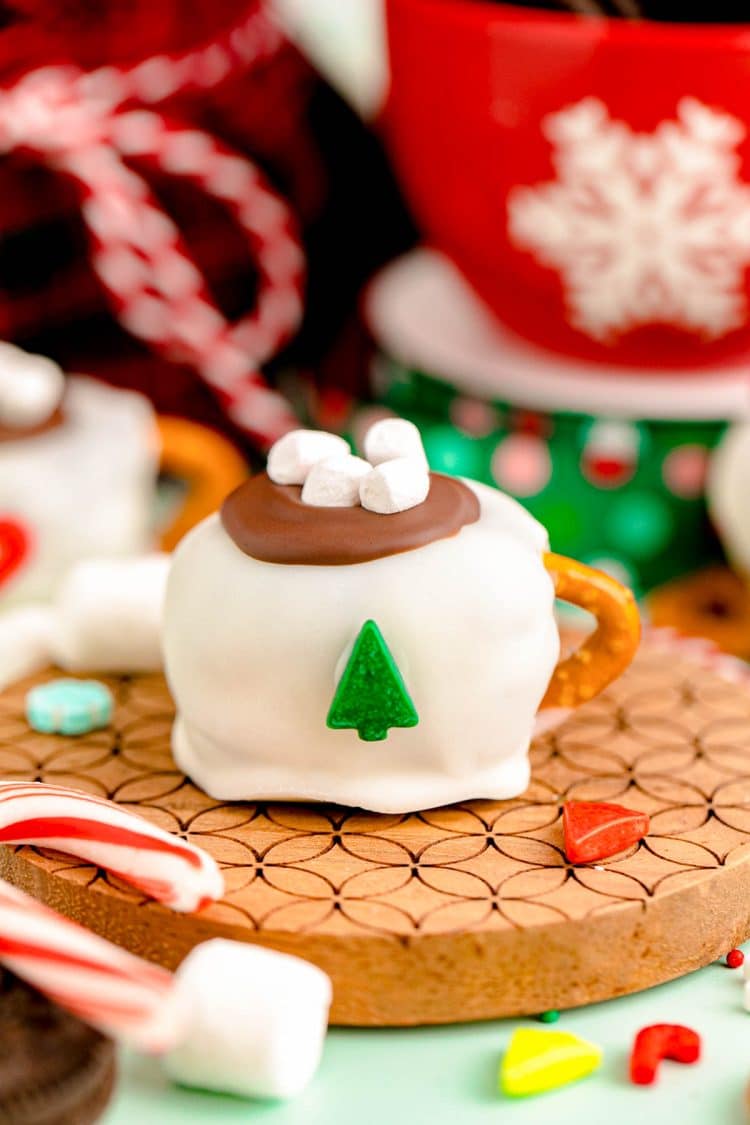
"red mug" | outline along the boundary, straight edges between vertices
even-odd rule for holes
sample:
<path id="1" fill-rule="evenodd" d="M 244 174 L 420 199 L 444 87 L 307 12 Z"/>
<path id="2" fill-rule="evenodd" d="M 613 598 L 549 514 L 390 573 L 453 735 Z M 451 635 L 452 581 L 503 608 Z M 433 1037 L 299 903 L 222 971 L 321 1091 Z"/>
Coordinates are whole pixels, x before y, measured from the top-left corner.
<path id="1" fill-rule="evenodd" d="M 750 27 L 731 25 L 682 25 L 580 17 L 475 0 L 387 0 L 391 85 L 383 123 L 401 182 L 427 240 L 449 255 L 501 320 L 519 334 L 549 349 L 590 359 L 640 367 L 697 367 L 750 353 L 750 155 L 746 124 L 750 119 Z"/>

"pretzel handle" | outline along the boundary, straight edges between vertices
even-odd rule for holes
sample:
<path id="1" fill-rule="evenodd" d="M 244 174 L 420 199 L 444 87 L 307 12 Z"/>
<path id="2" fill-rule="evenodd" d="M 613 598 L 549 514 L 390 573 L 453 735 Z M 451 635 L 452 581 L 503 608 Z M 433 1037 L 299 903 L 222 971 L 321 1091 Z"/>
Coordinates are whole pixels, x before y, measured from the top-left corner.
<path id="1" fill-rule="evenodd" d="M 175 517 L 161 535 L 161 548 L 167 551 L 173 549 L 182 537 L 196 524 L 216 510 L 231 491 L 247 478 L 248 470 L 242 457 L 228 440 L 209 428 L 186 419 L 169 416 L 158 416 L 157 426 L 161 447 L 161 470 L 187 482 L 187 494 Z"/>
<path id="2" fill-rule="evenodd" d="M 597 619 L 597 627 L 578 649 L 556 666 L 540 708 L 573 708 L 597 695 L 625 670 L 635 655 L 640 637 L 640 621 L 638 609 L 632 592 L 607 574 L 561 555 L 546 553 L 544 563 L 553 580 L 556 596 L 591 613 Z"/>

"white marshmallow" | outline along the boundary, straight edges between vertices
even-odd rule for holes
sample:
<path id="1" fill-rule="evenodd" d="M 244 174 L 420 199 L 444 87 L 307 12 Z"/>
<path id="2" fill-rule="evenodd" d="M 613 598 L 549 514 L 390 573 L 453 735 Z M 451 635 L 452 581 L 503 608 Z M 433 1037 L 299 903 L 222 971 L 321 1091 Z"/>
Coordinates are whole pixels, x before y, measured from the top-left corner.
<path id="1" fill-rule="evenodd" d="M 375 468 L 362 479 L 360 486 L 360 500 L 363 507 L 375 513 L 390 514 L 408 510 L 424 502 L 429 492 L 429 476 L 424 462 L 408 458 L 399 458 L 384 462 Z"/>
<path id="2" fill-rule="evenodd" d="M 359 489 L 362 478 L 371 471 L 371 466 L 367 461 L 350 454 L 337 454 L 313 465 L 303 487 L 301 497 L 303 503 L 313 506 L 324 507 L 351 507 L 359 505 Z"/>
<path id="3" fill-rule="evenodd" d="M 364 441 L 364 451 L 366 459 L 374 466 L 394 459 L 410 458 L 427 464 L 427 460 L 419 431 L 413 423 L 401 418 L 384 418 L 374 423 L 367 432 Z"/>
<path id="4" fill-rule="evenodd" d="M 38 606 L 12 610 L 0 616 L 0 691 L 20 679 L 44 668 L 52 662 L 51 651 L 53 624 L 53 613 L 48 607 Z"/>
<path id="5" fill-rule="evenodd" d="M 23 429 L 42 424 L 52 416 L 60 404 L 65 386 L 65 380 L 61 368 L 51 360 L 43 356 L 28 353 L 11 344 L 0 342 L 0 423 L 11 428 Z"/>
<path id="6" fill-rule="evenodd" d="M 163 605 L 171 555 L 154 554 L 131 559 L 105 559 L 87 560 L 75 566 L 63 582 L 54 607 L 54 626 L 52 640 L 52 657 L 64 670 L 121 673 L 151 672 L 162 668 L 161 638 Z"/>
<path id="7" fill-rule="evenodd" d="M 321 1057 L 332 993 L 330 980 L 324 972 L 304 960 L 247 943 L 215 939 L 195 947 L 176 972 L 176 1001 L 185 1012 L 186 1039 L 164 1057 L 164 1067 L 172 1079 L 185 1085 L 253 1097 L 291 1097 L 301 1092 L 313 1077 Z"/>
<path id="8" fill-rule="evenodd" d="M 272 447 L 268 456 L 267 467 L 268 477 L 277 484 L 296 485 L 303 485 L 313 465 L 331 456 L 349 454 L 351 449 L 345 439 L 330 433 L 303 429 L 290 432 L 276 442 Z"/>

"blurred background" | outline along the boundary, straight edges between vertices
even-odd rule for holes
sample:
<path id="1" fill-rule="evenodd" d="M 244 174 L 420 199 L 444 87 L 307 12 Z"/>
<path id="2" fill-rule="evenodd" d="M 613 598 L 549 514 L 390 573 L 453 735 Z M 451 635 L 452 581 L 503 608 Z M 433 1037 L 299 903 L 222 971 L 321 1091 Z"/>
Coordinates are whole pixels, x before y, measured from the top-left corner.
<path id="1" fill-rule="evenodd" d="M 477 478 L 517 496 L 548 528 L 554 549 L 610 571 L 636 589 L 654 623 L 710 637 L 729 652 L 750 656 L 750 541 L 745 498 L 750 478 L 748 408 L 750 193 L 746 131 L 747 101 L 731 65 L 732 12 L 717 11 L 699 27 L 671 8 L 564 4 L 524 8 L 479 0 L 231 0 L 114 0 L 94 10 L 85 0 L 8 0 L 0 6 L 0 367 L 0 607 L 49 594 L 63 569 L 87 550 L 126 555 L 154 541 L 153 511 L 168 547 L 292 425 L 313 425 L 357 437 L 378 414 L 396 412 L 419 424 L 433 469 Z M 105 394 L 89 377 L 150 401 Z M 52 360 L 67 378 L 64 391 L 42 362 Z M 628 81 L 636 51 L 643 93 Z"/>

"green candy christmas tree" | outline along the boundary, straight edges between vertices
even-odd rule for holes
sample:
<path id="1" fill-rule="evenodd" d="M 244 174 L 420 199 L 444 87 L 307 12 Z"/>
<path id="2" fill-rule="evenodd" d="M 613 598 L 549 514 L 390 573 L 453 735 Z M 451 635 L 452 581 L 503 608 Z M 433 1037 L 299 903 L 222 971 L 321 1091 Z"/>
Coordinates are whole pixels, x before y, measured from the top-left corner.
<path id="1" fill-rule="evenodd" d="M 412 727 L 418 724 L 419 718 L 397 665 L 376 623 L 369 619 L 363 626 L 355 641 L 351 654 L 338 684 L 327 718 L 327 725 L 333 729 L 356 729 L 360 738 L 365 741 L 378 741 L 386 738 L 391 727 Z"/>

